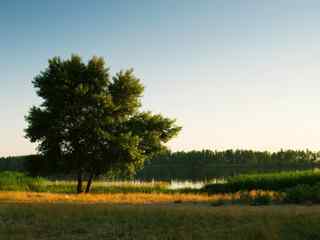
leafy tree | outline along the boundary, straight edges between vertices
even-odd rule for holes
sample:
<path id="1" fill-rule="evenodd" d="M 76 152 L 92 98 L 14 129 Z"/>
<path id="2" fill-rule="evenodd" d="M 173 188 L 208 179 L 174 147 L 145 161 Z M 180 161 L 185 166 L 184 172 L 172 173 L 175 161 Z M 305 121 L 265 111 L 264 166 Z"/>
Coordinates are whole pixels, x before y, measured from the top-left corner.
<path id="1" fill-rule="evenodd" d="M 93 178 L 109 171 L 124 171 L 131 174 L 142 167 L 145 160 L 165 149 L 165 143 L 178 134 L 181 128 L 175 124 L 175 120 L 166 118 L 161 115 L 155 115 L 150 112 L 139 112 L 141 105 L 140 101 L 144 88 L 139 79 L 135 77 L 132 70 L 121 71 L 111 78 L 103 58 L 93 57 L 86 65 L 79 56 L 73 55 L 69 60 L 62 60 L 58 57 L 51 59 L 47 68 L 34 78 L 33 85 L 37 90 L 37 94 L 44 100 L 40 106 L 33 106 L 26 117 L 28 125 L 25 131 L 28 139 L 32 142 L 37 142 L 39 151 L 52 170 L 65 171 L 76 174 L 78 183 L 77 188 L 78 193 L 82 192 L 83 179 L 87 176 L 88 180 L 85 192 L 89 192 Z"/>

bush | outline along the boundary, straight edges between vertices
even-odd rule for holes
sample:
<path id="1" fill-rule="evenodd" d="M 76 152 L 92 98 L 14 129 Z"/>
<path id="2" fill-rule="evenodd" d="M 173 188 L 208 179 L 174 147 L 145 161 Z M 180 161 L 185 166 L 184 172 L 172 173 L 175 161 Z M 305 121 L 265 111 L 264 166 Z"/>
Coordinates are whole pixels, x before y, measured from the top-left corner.
<path id="1" fill-rule="evenodd" d="M 299 185 L 295 187 L 286 190 L 285 195 L 284 202 L 291 203 L 320 203 L 320 183 L 317 184 L 313 186 L 307 185 Z"/>
<path id="2" fill-rule="evenodd" d="M 270 173 L 261 174 L 243 175 L 229 178 L 226 183 L 220 184 L 209 184 L 205 186 L 204 190 L 210 193 L 224 193 L 229 192 L 248 191 L 258 189 L 262 190 L 275 191 L 283 191 L 289 188 L 294 187 L 300 184 L 309 185 L 314 185 L 320 182 L 320 171 L 301 171 L 297 172 L 292 172 Z"/>

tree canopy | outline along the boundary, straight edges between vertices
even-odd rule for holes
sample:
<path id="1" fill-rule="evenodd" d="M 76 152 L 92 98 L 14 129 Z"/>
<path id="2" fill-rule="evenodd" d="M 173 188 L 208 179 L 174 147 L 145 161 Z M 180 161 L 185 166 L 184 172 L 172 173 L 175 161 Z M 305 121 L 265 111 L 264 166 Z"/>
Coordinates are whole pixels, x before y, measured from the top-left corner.
<path id="1" fill-rule="evenodd" d="M 77 191 L 82 193 L 82 181 L 85 176 L 89 177 L 86 192 L 90 192 L 90 187 L 93 177 L 112 170 L 122 170 L 130 174 L 141 168 L 146 159 L 166 149 L 165 143 L 178 134 L 182 127 L 177 126 L 174 119 L 166 118 L 159 114 L 154 114 L 140 111 L 141 105 L 141 98 L 145 88 L 134 74 L 132 69 L 121 71 L 112 77 L 102 57 L 93 57 L 85 64 L 78 55 L 72 55 L 70 59 L 64 60 L 58 57 L 50 58 L 48 67 L 34 78 L 33 84 L 43 101 L 40 106 L 33 106 L 26 117 L 27 124 L 26 137 L 32 142 L 38 142 L 38 150 L 50 168 L 77 174 L 78 183 Z"/>

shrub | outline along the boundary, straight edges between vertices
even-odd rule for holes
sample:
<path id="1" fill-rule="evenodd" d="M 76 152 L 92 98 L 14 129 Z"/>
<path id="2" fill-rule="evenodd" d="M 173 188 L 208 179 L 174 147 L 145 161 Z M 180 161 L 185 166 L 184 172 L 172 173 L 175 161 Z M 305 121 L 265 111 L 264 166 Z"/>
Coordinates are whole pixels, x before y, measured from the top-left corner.
<path id="1" fill-rule="evenodd" d="M 313 186 L 307 185 L 299 185 L 295 187 L 288 189 L 285 191 L 285 195 L 284 202 L 291 203 L 320 203 L 320 183 L 317 184 Z"/>
<path id="2" fill-rule="evenodd" d="M 215 193 L 244 191 L 248 191 L 256 189 L 272 191 L 283 191 L 289 188 L 294 187 L 300 184 L 309 185 L 314 185 L 320 182 L 320 171 L 300 171 L 298 172 L 292 172 L 270 173 L 261 174 L 243 175 L 229 178 L 226 183 L 220 184 L 207 184 L 204 189 L 206 191 L 209 193 Z"/>

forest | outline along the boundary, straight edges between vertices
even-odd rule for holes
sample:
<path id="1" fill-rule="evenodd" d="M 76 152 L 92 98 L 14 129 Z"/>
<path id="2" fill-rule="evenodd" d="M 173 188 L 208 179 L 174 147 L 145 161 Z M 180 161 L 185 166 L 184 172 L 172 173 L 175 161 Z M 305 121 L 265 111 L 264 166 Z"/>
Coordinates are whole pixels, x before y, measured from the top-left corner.
<path id="1" fill-rule="evenodd" d="M 151 159 L 147 162 L 142 170 L 137 173 L 136 178 L 149 180 L 153 179 L 162 180 L 167 180 L 174 179 L 185 180 L 189 179 L 194 180 L 203 180 L 215 178 L 225 178 L 231 176 L 242 174 L 266 172 L 275 172 L 293 170 L 301 170 L 312 169 L 319 166 L 320 152 L 315 152 L 307 150 L 282 150 L 275 152 L 247 150 L 227 150 L 223 151 L 201 150 L 203 151 L 173 152 L 167 152 L 159 155 Z"/>
<path id="2" fill-rule="evenodd" d="M 225 178 L 242 174 L 285 171 L 314 169 L 320 166 L 320 152 L 305 150 L 281 150 L 277 152 L 246 150 L 231 150 L 219 151 L 207 150 L 197 151 L 186 151 L 174 152 L 166 151 L 146 161 L 143 168 L 138 171 L 133 176 L 129 176 L 119 173 L 106 172 L 104 176 L 112 179 L 123 180 L 127 179 L 146 180 L 158 180 L 162 181 L 179 180 L 204 181 L 216 178 Z M 35 175 L 54 175 L 54 172 L 46 171 L 46 167 L 38 155 L 0 158 L 0 169 L 3 171 L 23 171 Z"/>

